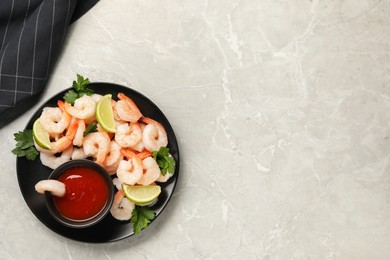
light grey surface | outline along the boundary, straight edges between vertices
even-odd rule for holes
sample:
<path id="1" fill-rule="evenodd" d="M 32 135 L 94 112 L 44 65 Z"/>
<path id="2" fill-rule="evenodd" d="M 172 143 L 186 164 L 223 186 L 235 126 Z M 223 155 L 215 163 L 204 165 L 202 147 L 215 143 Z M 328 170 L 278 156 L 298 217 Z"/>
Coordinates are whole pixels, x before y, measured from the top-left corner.
<path id="1" fill-rule="evenodd" d="M 275 259 L 390 259 L 390 170 L 389 166 L 390 98 L 390 1 L 329 1 L 256 1 L 252 0 L 232 1 L 215 0 L 205 1 L 153 1 L 103 0 L 73 25 L 60 58 L 40 104 L 56 93 L 70 86 L 77 72 L 95 81 L 108 81 L 131 86 L 153 100 L 165 113 L 176 132 L 181 152 L 181 170 L 176 192 L 166 209 L 153 225 L 136 237 L 109 244 L 88 244 L 72 241 L 55 234 L 34 217 L 21 196 L 16 177 L 15 159 L 10 151 L 14 146 L 13 133 L 22 129 L 39 104 L 8 126 L 0 130 L 2 145 L 0 156 L 1 179 L 0 184 L 0 259 L 133 259 Z"/>

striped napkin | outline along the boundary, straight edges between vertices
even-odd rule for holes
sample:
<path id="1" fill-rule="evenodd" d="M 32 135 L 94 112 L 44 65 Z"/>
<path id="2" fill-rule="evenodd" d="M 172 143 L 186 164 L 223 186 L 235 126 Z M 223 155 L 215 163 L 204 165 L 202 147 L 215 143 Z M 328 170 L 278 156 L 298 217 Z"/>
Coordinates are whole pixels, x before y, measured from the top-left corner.
<path id="1" fill-rule="evenodd" d="M 0 128 L 1 128 L 26 111 L 39 100 L 40 95 L 44 89 L 53 67 L 61 50 L 69 25 L 90 9 L 99 0 L 0 0 Z"/>

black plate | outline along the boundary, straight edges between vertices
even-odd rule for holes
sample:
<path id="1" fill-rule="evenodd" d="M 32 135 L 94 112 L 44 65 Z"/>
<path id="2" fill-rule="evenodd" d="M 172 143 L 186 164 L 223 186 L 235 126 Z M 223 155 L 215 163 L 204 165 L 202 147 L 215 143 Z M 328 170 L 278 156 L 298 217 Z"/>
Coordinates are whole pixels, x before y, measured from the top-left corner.
<path id="1" fill-rule="evenodd" d="M 102 221 L 96 225 L 85 229 L 73 229 L 64 226 L 55 221 L 48 211 L 45 205 L 44 196 L 36 192 L 34 188 L 35 184 L 40 180 L 47 179 L 52 170 L 42 164 L 38 156 L 33 162 L 23 157 L 17 159 L 17 176 L 21 192 L 27 204 L 36 217 L 44 224 L 53 231 L 65 237 L 82 242 L 101 243 L 115 241 L 132 236 L 134 233 L 130 221 L 119 221 L 113 218 L 110 214 Z M 168 135 L 168 147 L 176 162 L 176 167 L 174 175 L 165 183 L 161 183 L 162 191 L 157 201 L 151 208 L 156 214 L 156 219 L 161 213 L 167 204 L 173 194 L 179 174 L 179 151 L 177 141 L 172 127 L 163 113 L 153 102 L 143 95 L 136 91 L 120 85 L 109 83 L 91 83 L 88 87 L 94 90 L 95 93 L 102 94 L 112 94 L 113 99 L 116 99 L 117 93 L 122 92 L 133 99 L 145 117 L 149 117 L 163 124 Z M 56 106 L 58 100 L 63 100 L 63 96 L 71 87 L 52 97 L 37 110 L 26 125 L 26 129 L 32 129 L 33 123 L 42 114 L 42 109 L 47 106 Z"/>

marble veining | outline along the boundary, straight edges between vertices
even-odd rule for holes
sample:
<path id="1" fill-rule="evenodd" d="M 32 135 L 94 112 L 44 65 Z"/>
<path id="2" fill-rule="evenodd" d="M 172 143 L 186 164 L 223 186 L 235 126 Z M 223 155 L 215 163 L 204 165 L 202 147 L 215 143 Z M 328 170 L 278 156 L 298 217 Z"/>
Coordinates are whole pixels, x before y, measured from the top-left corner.
<path id="1" fill-rule="evenodd" d="M 290 1 L 218 0 L 186 1 L 169 0 L 153 1 L 101 0 L 92 10 L 71 26 L 64 48 L 40 103 L 8 126 L 0 130 L 3 146 L 0 163 L 3 179 L 0 183 L 0 259 L 158 259 L 388 259 L 390 255 L 390 138 L 390 35 L 390 2 L 386 0 L 339 1 L 323 0 Z M 181 152 L 181 172 L 175 193 L 166 209 L 152 225 L 135 237 L 108 244 L 87 244 L 66 239 L 46 228 L 31 212 L 24 201 L 17 184 L 15 159 L 11 151 L 14 146 L 13 133 L 23 129 L 27 121 L 40 104 L 61 90 L 70 86 L 77 72 L 95 81 L 115 82 L 131 87 L 152 99 L 164 112 L 174 128 Z"/>

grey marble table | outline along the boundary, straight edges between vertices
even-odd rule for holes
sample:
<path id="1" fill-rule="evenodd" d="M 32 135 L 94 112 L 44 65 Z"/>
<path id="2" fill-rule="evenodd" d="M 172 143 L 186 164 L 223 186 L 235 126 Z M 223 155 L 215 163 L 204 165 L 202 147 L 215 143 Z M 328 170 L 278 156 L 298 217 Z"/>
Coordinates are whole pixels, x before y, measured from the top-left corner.
<path id="1" fill-rule="evenodd" d="M 0 153 L 0 259 L 390 259 L 390 38 L 390 2 L 377 0 L 313 1 L 263 1 L 249 0 L 153 1 L 103 0 L 72 26 L 61 56 L 54 70 L 43 98 L 35 107 L 0 131 L 2 146 Z M 175 193 L 167 208 L 151 226 L 136 236 L 113 243 L 91 244 L 70 240 L 51 231 L 34 216 L 24 201 L 17 182 L 15 160 L 11 151 L 14 146 L 13 133 L 22 129 L 37 107 L 54 94 L 70 86 L 77 72 L 95 81 L 109 81 L 129 86 L 149 97 L 163 110 L 175 129 L 181 152 L 181 171 Z"/>

